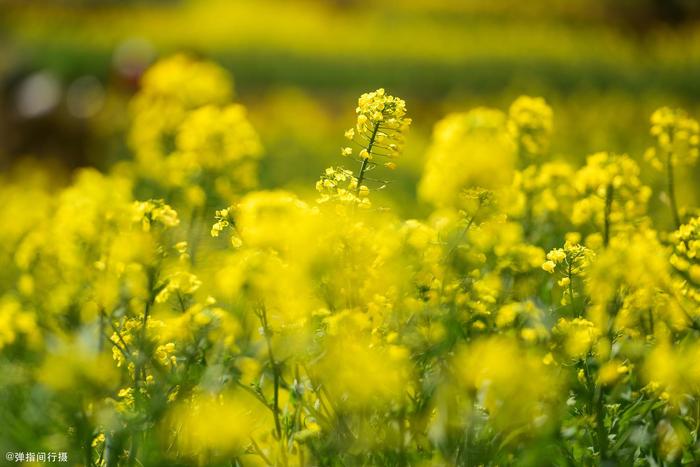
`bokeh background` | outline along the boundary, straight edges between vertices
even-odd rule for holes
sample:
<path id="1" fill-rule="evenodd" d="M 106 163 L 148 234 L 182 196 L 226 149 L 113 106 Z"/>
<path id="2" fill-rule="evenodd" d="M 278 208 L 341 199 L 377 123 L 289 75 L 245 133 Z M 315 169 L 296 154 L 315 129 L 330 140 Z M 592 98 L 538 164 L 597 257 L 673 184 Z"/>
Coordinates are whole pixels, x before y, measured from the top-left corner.
<path id="1" fill-rule="evenodd" d="M 356 96 L 381 86 L 406 100 L 415 123 L 389 195 L 405 216 L 416 210 L 415 191 L 433 124 L 446 113 L 484 105 L 504 109 L 520 94 L 544 96 L 555 111 L 554 153 L 569 160 L 583 161 L 586 155 L 599 150 L 626 152 L 639 160 L 649 143 L 648 117 L 660 105 L 683 106 L 696 118 L 700 115 L 700 2 L 693 0 L 425 0 L 180 0 L 129 1 L 105 0 L 0 0 L 0 170 L 21 173 L 22 161 L 30 158 L 48 168 L 57 186 L 68 181 L 72 167 L 93 166 L 106 170 L 117 161 L 130 157 L 124 136 L 129 124 L 128 99 L 138 88 L 139 75 L 157 58 L 180 50 L 213 59 L 230 69 L 235 77 L 237 100 L 245 104 L 267 150 L 261 169 L 261 187 L 311 188 L 322 168 L 337 162 L 344 129 L 352 125 Z M 697 172 L 681 174 L 680 198 L 696 197 L 693 182 L 700 179 Z"/>

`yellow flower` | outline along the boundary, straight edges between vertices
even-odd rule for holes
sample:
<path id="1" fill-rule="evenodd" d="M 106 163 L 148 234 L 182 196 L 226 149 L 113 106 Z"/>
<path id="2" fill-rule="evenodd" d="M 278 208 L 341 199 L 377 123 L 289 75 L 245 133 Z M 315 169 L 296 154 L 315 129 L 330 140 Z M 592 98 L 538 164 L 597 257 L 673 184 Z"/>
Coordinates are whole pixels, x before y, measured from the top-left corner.
<path id="1" fill-rule="evenodd" d="M 468 346 L 459 350 L 453 363 L 460 385 L 478 396 L 479 403 L 488 410 L 489 418 L 497 427 L 504 428 L 532 424 L 539 416 L 541 421 L 547 418 L 552 404 L 558 397 L 559 383 L 552 367 L 545 364 L 542 356 L 522 348 L 513 340 L 500 337 L 491 337 L 486 339 L 479 340 Z"/>
<path id="2" fill-rule="evenodd" d="M 235 248 L 239 248 L 241 247 L 243 243 L 241 238 L 238 236 L 234 234 L 235 235 L 232 235 L 230 239 L 232 247 Z"/>
<path id="3" fill-rule="evenodd" d="M 193 166 L 185 170 L 230 168 L 231 164 L 242 164 L 251 163 L 260 157 L 262 149 L 257 133 L 247 118 L 245 108 L 238 104 L 231 104 L 224 107 L 208 106 L 202 107 L 189 113 L 179 127 L 176 138 L 176 146 L 178 153 L 173 157 L 179 157 L 182 163 Z"/>
<path id="4" fill-rule="evenodd" d="M 179 219 L 176 211 L 168 205 L 162 200 L 150 200 L 143 202 L 135 202 L 133 206 L 134 211 L 133 220 L 141 223 L 144 231 L 149 232 L 153 224 L 158 224 L 170 228 L 179 225 Z"/>
<path id="5" fill-rule="evenodd" d="M 546 255 L 547 259 L 552 261 L 555 263 L 560 263 L 565 260 L 567 256 L 563 249 L 559 248 L 557 248 L 552 250 Z"/>
<path id="6" fill-rule="evenodd" d="M 639 222 L 646 213 L 647 203 L 651 196 L 651 189 L 640 181 L 640 169 L 636 162 L 627 155 L 621 155 L 601 152 L 588 156 L 586 165 L 576 173 L 574 183 L 579 195 L 579 200 L 573 205 L 572 220 L 574 224 L 581 225 L 592 220 L 601 232 L 604 228 L 606 211 L 608 214 L 608 220 L 616 230 L 624 229 L 630 224 Z"/>
<path id="7" fill-rule="evenodd" d="M 571 320 L 564 318 L 560 318 L 552 331 L 555 338 L 562 347 L 567 357 L 573 359 L 580 359 L 584 358 L 597 342 L 600 332 L 593 323 L 583 318 L 575 318 Z"/>
<path id="8" fill-rule="evenodd" d="M 182 451 L 189 455 L 206 454 L 216 458 L 242 455 L 255 437 L 272 426 L 270 412 L 255 398 L 244 391 L 237 391 L 232 393 L 226 393 L 218 396 L 205 394 L 197 395 L 190 401 L 184 401 L 172 410 L 169 416 L 174 435 L 174 440 Z M 184 426 L 188 427 L 185 431 L 178 428 Z M 230 423 L 233 419 L 237 423 Z"/>
<path id="9" fill-rule="evenodd" d="M 91 444 L 92 447 L 94 448 L 104 443 L 106 438 L 104 433 L 100 433 L 94 438 Z"/>
<path id="10" fill-rule="evenodd" d="M 527 96 L 521 96 L 513 102 L 509 110 L 509 118 L 508 127 L 511 133 L 526 154 L 537 156 L 544 154 L 548 148 L 553 125 L 553 115 L 552 110 L 542 98 L 535 98 Z"/>
<path id="11" fill-rule="evenodd" d="M 696 120 L 689 117 L 683 109 L 672 109 L 668 107 L 664 107 L 655 111 L 651 117 L 651 135 L 656 139 L 656 146 L 651 148 L 645 153 L 645 157 L 656 169 L 663 170 L 667 163 L 691 165 L 697 160 L 700 149 L 700 126 Z"/>
<path id="12" fill-rule="evenodd" d="M 404 141 L 404 135 L 407 131 L 411 123 L 411 119 L 406 117 L 406 104 L 402 99 L 388 95 L 381 88 L 373 92 L 363 94 L 358 100 L 358 105 L 356 109 L 357 119 L 355 128 L 348 130 L 345 134 L 346 138 L 354 140 L 364 148 L 359 155 L 360 160 L 372 160 L 375 156 L 393 158 L 398 156 Z"/>
<path id="13" fill-rule="evenodd" d="M 604 385 L 610 385 L 616 382 L 621 376 L 626 374 L 629 370 L 627 366 L 623 364 L 616 360 L 611 361 L 607 362 L 599 369 L 598 374 L 597 380 L 599 384 Z"/>
<path id="14" fill-rule="evenodd" d="M 463 191 L 470 188 L 499 189 L 511 184 L 515 173 L 516 148 L 506 129 L 506 117 L 504 113 L 495 109 L 478 108 L 468 112 L 450 114 L 437 123 L 434 128 L 432 140 L 426 155 L 426 165 L 418 188 L 420 197 L 440 207 L 455 206 L 458 202 Z"/>
<path id="15" fill-rule="evenodd" d="M 692 303 L 700 304 L 700 217 L 694 217 L 672 234 L 670 239 L 673 243 L 673 252 L 670 258 L 670 263 L 679 274 L 681 278 L 676 282 L 678 288 L 684 297 L 686 297 Z"/>

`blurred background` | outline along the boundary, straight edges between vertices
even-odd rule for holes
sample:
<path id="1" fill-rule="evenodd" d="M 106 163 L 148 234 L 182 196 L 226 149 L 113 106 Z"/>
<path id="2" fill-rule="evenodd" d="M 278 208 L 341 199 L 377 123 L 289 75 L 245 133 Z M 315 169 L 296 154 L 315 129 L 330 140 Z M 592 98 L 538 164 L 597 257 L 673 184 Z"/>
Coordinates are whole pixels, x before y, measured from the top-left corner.
<path id="1" fill-rule="evenodd" d="M 184 51 L 215 60 L 233 72 L 238 100 L 246 105 L 267 150 L 260 174 L 262 187 L 310 187 L 324 167 L 338 163 L 344 128 L 351 127 L 358 94 L 381 87 L 406 99 L 414 125 L 391 192 L 397 205 L 410 209 L 433 124 L 445 114 L 482 105 L 506 109 L 518 94 L 542 95 L 555 110 L 554 154 L 578 163 L 587 155 L 600 149 L 628 153 L 639 160 L 650 141 L 647 122 L 652 111 L 662 105 L 683 106 L 696 118 L 700 116 L 700 3 L 696 0 L 377 0 L 119 0 L 0 0 L 0 171 L 14 170 L 27 156 L 51 168 L 57 185 L 68 179 L 72 168 L 88 165 L 107 170 L 116 161 L 130 157 L 124 136 L 129 123 L 128 98 L 137 90 L 140 73 L 154 60 L 170 53 Z M 686 173 L 681 186 L 690 187 L 699 174 Z"/>

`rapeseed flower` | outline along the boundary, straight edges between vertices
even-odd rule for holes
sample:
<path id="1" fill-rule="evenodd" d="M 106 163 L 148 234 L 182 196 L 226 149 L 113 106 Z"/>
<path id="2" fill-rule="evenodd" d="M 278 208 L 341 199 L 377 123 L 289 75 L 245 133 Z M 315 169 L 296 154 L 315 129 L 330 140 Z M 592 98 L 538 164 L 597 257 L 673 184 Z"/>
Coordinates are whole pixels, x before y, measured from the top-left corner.
<path id="1" fill-rule="evenodd" d="M 345 132 L 347 165 L 326 168 L 316 185 L 316 200 L 288 189 L 255 190 L 262 145 L 242 106 L 233 102 L 233 83 L 228 72 L 209 62 L 180 55 L 157 62 L 146 74 L 133 101 L 129 137 L 135 160 L 119 162 L 111 171 L 79 170 L 65 186 L 53 186 L 46 168 L 0 175 L 0 259 L 0 371 L 0 417 L 18 430 L 1 432 L 21 448 L 27 435 L 68 449 L 71 462 L 117 467 L 127 465 L 351 465 L 574 464 L 579 465 L 693 462 L 698 453 L 693 440 L 700 386 L 697 333 L 700 328 L 700 221 L 690 205 L 672 232 L 660 227 L 643 170 L 631 156 L 603 152 L 590 156 L 581 169 L 549 151 L 553 112 L 541 98 L 520 97 L 506 112 L 481 108 L 449 115 L 436 125 L 417 192 L 426 205 L 405 205 L 408 218 L 382 206 L 372 192 L 391 185 L 372 174 L 395 168 L 410 123 L 404 101 L 380 89 L 359 97 L 355 126 Z M 697 159 L 696 123 L 680 111 L 661 110 L 653 115 L 654 158 L 680 165 Z"/>
<path id="2" fill-rule="evenodd" d="M 550 139 L 553 127 L 553 114 L 552 110 L 542 98 L 535 98 L 527 96 L 521 96 L 512 103 L 509 109 L 509 115 L 508 128 L 517 142 L 520 149 L 524 156 L 542 156 L 548 151 Z"/>

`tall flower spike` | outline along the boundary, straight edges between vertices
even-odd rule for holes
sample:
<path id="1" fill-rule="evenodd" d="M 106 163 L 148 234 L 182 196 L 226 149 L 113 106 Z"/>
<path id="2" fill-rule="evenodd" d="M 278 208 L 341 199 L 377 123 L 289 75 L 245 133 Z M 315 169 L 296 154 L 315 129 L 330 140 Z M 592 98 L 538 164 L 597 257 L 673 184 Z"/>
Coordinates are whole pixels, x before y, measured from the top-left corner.
<path id="1" fill-rule="evenodd" d="M 675 164 L 693 165 L 700 154 L 700 126 L 696 120 L 688 116 L 684 110 L 664 107 L 655 111 L 651 117 L 651 128 L 650 132 L 656 141 L 656 146 L 647 151 L 646 157 L 656 169 L 662 170 L 668 157 L 672 157 Z"/>
<path id="2" fill-rule="evenodd" d="M 386 94 L 385 89 L 381 88 L 373 92 L 363 94 L 358 100 L 358 105 L 356 109 L 357 119 L 355 127 L 346 131 L 345 136 L 361 149 L 355 155 L 353 147 L 346 147 L 341 150 L 342 155 L 347 157 L 354 156 L 361 164 L 357 179 L 356 194 L 368 191 L 363 182 L 367 181 L 366 173 L 376 167 L 376 159 L 384 159 L 383 165 L 392 170 L 396 167 L 394 160 L 399 156 L 404 142 L 404 136 L 411 123 L 411 119 L 406 117 L 406 107 L 405 100 Z"/>
<path id="3" fill-rule="evenodd" d="M 543 98 L 525 96 L 521 96 L 512 103 L 509 110 L 509 117 L 508 128 L 517 143 L 522 155 L 533 156 L 542 156 L 548 151 L 553 124 L 553 114 L 552 110 Z"/>
<path id="4" fill-rule="evenodd" d="M 679 165 L 693 165 L 700 154 L 700 124 L 695 120 L 691 118 L 681 109 L 673 109 L 664 107 L 655 111 L 651 117 L 651 134 L 655 140 L 655 146 L 648 149 L 644 157 L 658 170 L 666 169 L 667 193 L 670 207 L 676 229 L 681 227 L 681 216 L 677 205 L 675 191 L 674 170 Z"/>

